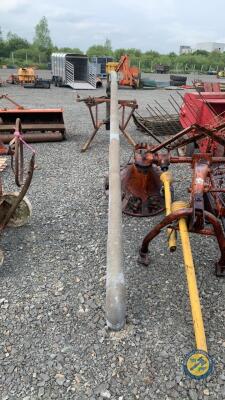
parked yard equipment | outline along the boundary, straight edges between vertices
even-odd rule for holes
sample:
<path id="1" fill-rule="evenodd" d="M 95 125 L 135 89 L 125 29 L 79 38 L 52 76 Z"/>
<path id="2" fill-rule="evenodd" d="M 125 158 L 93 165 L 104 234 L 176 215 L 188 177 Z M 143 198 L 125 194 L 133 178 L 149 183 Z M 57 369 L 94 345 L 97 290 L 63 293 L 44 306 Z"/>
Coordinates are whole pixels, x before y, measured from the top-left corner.
<path id="1" fill-rule="evenodd" d="M 78 95 L 77 100 L 79 102 L 84 102 L 88 108 L 90 113 L 94 129 L 92 134 L 86 142 L 80 151 L 84 152 L 88 149 L 95 136 L 101 127 L 104 125 L 106 126 L 106 130 L 109 130 L 110 126 L 110 118 L 109 109 L 111 101 L 110 97 L 105 96 L 99 97 L 89 97 L 81 99 Z M 135 145 L 135 142 L 126 130 L 126 128 L 134 112 L 138 107 L 136 100 L 118 100 L 118 108 L 122 109 L 121 123 L 119 123 L 119 128 L 122 134 L 123 134 L 130 144 Z M 99 120 L 98 115 L 99 115 L 98 108 L 102 104 L 106 104 L 106 118 L 103 120 Z M 129 115 L 125 116 L 125 109 L 130 109 Z M 93 112 L 93 108 L 96 110 Z"/>
<path id="2" fill-rule="evenodd" d="M 140 80 L 141 72 L 139 68 L 130 65 L 130 60 L 128 55 L 122 55 L 120 59 L 118 64 L 116 67 L 116 72 L 118 73 L 119 79 L 119 85 L 124 86 L 129 86 L 135 88 L 139 87 L 140 85 Z"/>
<path id="3" fill-rule="evenodd" d="M 120 62 L 108 62 L 106 66 L 106 70 L 109 75 L 111 71 L 116 71 L 118 76 L 118 82 L 121 87 L 126 86 L 132 88 L 138 88 L 140 85 L 140 80 L 141 72 L 139 68 L 130 65 L 130 59 L 128 55 L 122 55 L 119 61 Z"/>
<path id="4" fill-rule="evenodd" d="M 142 130 L 158 142 L 157 136 L 164 135 L 172 135 L 178 133 L 183 128 L 188 129 L 186 135 L 191 139 L 183 148 L 181 144 L 177 149 L 179 154 L 191 156 L 195 149 L 199 149 L 204 152 L 209 150 L 213 145 L 215 148 L 216 155 L 224 155 L 224 150 L 223 145 L 221 145 L 217 142 L 212 142 L 213 133 L 215 128 L 225 121 L 225 94 L 221 92 L 206 92 L 202 93 L 185 93 L 184 97 L 178 94 L 182 102 L 181 104 L 171 95 L 169 99 L 170 106 L 172 106 L 175 112 L 174 114 L 169 114 L 163 106 L 156 100 L 154 106 L 147 105 L 146 109 L 148 110 L 150 117 L 143 117 L 136 112 L 133 116 L 134 121 L 138 128 Z M 223 135 L 223 130 L 216 134 L 220 136 Z M 206 128 L 206 136 L 202 133 Z M 194 136 L 194 140 L 191 140 L 192 136 Z"/>
<path id="5" fill-rule="evenodd" d="M 174 150 L 174 144 L 178 143 L 176 139 L 165 141 L 162 145 L 156 146 L 145 147 L 141 153 L 139 148 L 138 153 L 135 159 L 135 168 L 145 174 L 155 166 L 161 170 L 161 174 L 160 178 L 163 184 L 164 190 L 166 210 L 166 215 L 145 237 L 140 248 L 139 257 L 139 262 L 145 266 L 149 265 L 150 261 L 149 245 L 154 238 L 161 232 L 163 228 L 167 228 L 168 236 L 168 246 L 171 252 L 176 250 L 176 234 L 179 230 L 181 238 L 185 269 L 187 278 L 190 300 L 196 344 L 196 354 L 200 357 L 205 357 L 208 368 L 203 368 L 202 373 L 197 369 L 191 372 L 190 363 L 191 356 L 194 358 L 193 352 L 186 358 L 184 369 L 196 379 L 205 378 L 211 370 L 211 360 L 207 353 L 207 347 L 203 321 L 195 273 L 194 265 L 189 238 L 189 232 L 197 233 L 203 235 L 212 235 L 216 237 L 219 247 L 221 255 L 215 266 L 216 275 L 219 277 L 225 277 L 225 237 L 224 233 L 225 223 L 225 157 L 214 156 L 214 152 L 208 153 L 201 152 L 190 157 L 174 157 L 170 155 L 170 145 Z M 169 170 L 169 166 L 174 163 L 189 163 L 192 167 L 192 182 L 189 188 L 190 196 L 189 202 L 181 201 L 172 202 L 173 195 L 171 191 L 171 185 L 173 181 L 172 175 Z M 167 152 L 159 152 L 163 147 Z M 181 135 L 185 136 L 187 132 L 183 131 Z M 217 142 L 217 137 L 213 139 Z"/>
<path id="6" fill-rule="evenodd" d="M 14 128 L 16 119 L 20 118 L 23 128 L 23 138 L 28 142 L 60 141 L 65 139 L 65 127 L 63 117 L 63 109 L 31 109 L 25 108 L 14 101 L 7 95 L 1 95 L 0 100 L 6 100 L 15 106 L 15 108 L 0 108 L 0 140 L 4 143 L 9 143 L 13 137 Z"/>
<path id="7" fill-rule="evenodd" d="M 50 80 L 39 78 L 35 71 L 35 69 L 31 67 L 27 68 L 19 68 L 17 72 L 17 74 L 13 74 L 9 76 L 8 80 L 7 78 L 7 83 L 13 84 L 20 85 L 24 86 L 24 88 L 45 88 L 49 89 L 50 87 Z"/>
<path id="8" fill-rule="evenodd" d="M 146 170 L 139 168 L 138 162 L 138 158 L 144 149 L 143 145 L 135 145 L 135 161 L 127 165 L 121 172 L 122 203 L 122 211 L 126 214 L 139 217 L 152 216 L 161 213 L 164 209 L 164 200 L 161 192 L 162 186 L 158 169 L 154 165 Z"/>
<path id="9" fill-rule="evenodd" d="M 212 372 L 213 366 L 212 361 L 208 353 L 203 320 L 191 247 L 189 233 L 195 233 L 216 238 L 220 251 L 220 256 L 215 265 L 215 272 L 217 277 L 225 277 L 225 140 L 224 99 L 220 93 L 206 93 L 203 97 L 197 93 L 185 94 L 180 116 L 184 129 L 160 143 L 156 137 L 157 145 L 140 144 L 135 146 L 133 160 L 121 171 L 122 191 L 121 195 L 123 212 L 136 216 L 149 216 L 157 214 L 165 209 L 166 216 L 155 227 L 151 228 L 140 246 L 138 262 L 147 267 L 151 262 L 149 247 L 152 240 L 165 228 L 167 229 L 168 245 L 170 251 L 174 252 L 177 248 L 176 233 L 180 235 L 192 315 L 196 345 L 196 349 L 188 354 L 184 362 L 184 371 L 194 379 L 204 379 Z M 172 186 L 173 178 L 170 169 L 170 164 L 189 164 L 192 169 L 192 179 L 188 186 L 190 197 L 189 201 L 174 201 L 174 195 Z M 192 152 L 191 156 L 173 156 L 172 151 L 186 146 L 191 143 L 197 147 L 198 153 Z"/>
<path id="10" fill-rule="evenodd" d="M 50 89 L 51 85 L 50 80 L 44 79 L 38 78 L 40 79 L 36 79 L 34 82 L 30 83 L 27 83 L 23 85 L 24 88 L 41 89 Z"/>
<path id="11" fill-rule="evenodd" d="M 29 67 L 31 68 L 19 68 L 17 72 L 17 74 L 12 74 L 8 79 L 8 83 L 15 84 L 19 84 L 23 85 L 25 83 L 33 83 L 37 78 L 34 68 Z"/>
<path id="12" fill-rule="evenodd" d="M 187 79 L 187 77 L 179 75 L 170 75 L 170 86 L 181 86 L 186 85 Z"/>
<path id="13" fill-rule="evenodd" d="M 204 82 L 201 80 L 195 80 L 193 83 L 193 85 L 197 92 L 224 92 L 225 90 L 225 82 Z"/>
<path id="14" fill-rule="evenodd" d="M 96 89 L 96 85 L 97 71 L 96 63 L 90 63 L 87 56 L 85 55 L 66 53 L 53 53 L 51 57 L 52 76 L 52 80 L 55 86 L 68 86 L 74 89 Z"/>
<path id="15" fill-rule="evenodd" d="M 23 139 L 21 122 L 19 118 L 17 118 L 14 124 L 14 134 L 9 146 L 7 146 L 0 142 L 0 174 L 5 166 L 6 157 L 11 156 L 11 165 L 15 178 L 16 185 L 21 188 L 20 192 L 3 192 L 2 180 L 0 176 L 0 232 L 2 232 L 5 227 L 18 227 L 23 225 L 29 221 L 31 214 L 31 205 L 29 201 L 25 196 L 29 188 L 33 176 L 35 157 L 35 152 Z M 24 180 L 24 147 L 31 151 L 32 155 L 30 160 L 26 178 Z M 4 259 L 4 255 L 2 251 L 0 253 L 0 264 L 2 264 Z"/>
<path id="16" fill-rule="evenodd" d="M 187 135 L 191 138 L 194 137 L 194 140 L 189 141 L 195 144 L 192 149 L 193 152 L 195 147 L 202 152 L 213 152 L 214 155 L 219 156 L 224 156 L 224 129 L 223 125 L 225 122 L 225 94 L 220 92 L 205 92 L 203 93 L 186 93 L 183 99 L 183 103 L 180 109 L 180 122 L 183 128 L 188 129 Z M 214 139 L 216 134 L 217 140 Z"/>
<path id="17" fill-rule="evenodd" d="M 90 62 L 96 64 L 97 70 L 97 76 L 104 79 L 105 78 L 107 78 L 107 64 L 113 62 L 113 57 L 105 56 L 106 57 L 102 56 L 104 57 L 91 57 Z"/>
<path id="18" fill-rule="evenodd" d="M 224 78 L 225 76 L 225 70 L 222 70 L 218 72 L 217 75 L 218 78 Z"/>
<path id="19" fill-rule="evenodd" d="M 159 102 L 155 100 L 156 105 L 154 106 L 147 105 L 146 109 L 150 115 L 147 117 L 142 117 L 137 111 L 133 114 L 133 118 L 134 122 L 138 129 L 145 133 L 149 136 L 164 136 L 170 134 L 174 134 L 180 131 L 182 127 L 179 120 L 179 113 L 177 112 L 173 114 L 169 114 L 166 110 Z"/>

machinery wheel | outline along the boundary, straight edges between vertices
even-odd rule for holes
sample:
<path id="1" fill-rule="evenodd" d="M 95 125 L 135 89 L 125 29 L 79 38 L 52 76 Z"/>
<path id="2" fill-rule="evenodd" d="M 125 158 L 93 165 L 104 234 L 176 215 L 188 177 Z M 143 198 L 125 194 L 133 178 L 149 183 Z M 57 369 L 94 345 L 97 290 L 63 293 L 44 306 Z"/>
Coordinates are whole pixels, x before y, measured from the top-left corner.
<path id="1" fill-rule="evenodd" d="M 170 80 L 173 81 L 177 81 L 181 82 L 186 83 L 187 79 L 187 77 L 178 75 L 170 75 Z"/>
<path id="2" fill-rule="evenodd" d="M 185 85 L 185 82 L 176 80 L 177 81 L 170 80 L 170 86 L 177 86 L 177 87 Z"/>
<path id="3" fill-rule="evenodd" d="M 12 227 L 19 227 L 25 225 L 29 220 L 31 216 L 32 212 L 32 207 L 30 202 L 26 196 L 25 196 L 18 206 L 8 223 L 7 226 Z M 11 192 L 3 194 L 1 201 L 5 204 L 5 207 L 7 211 L 12 206 L 14 201 L 15 201 L 19 194 L 18 192 Z"/>

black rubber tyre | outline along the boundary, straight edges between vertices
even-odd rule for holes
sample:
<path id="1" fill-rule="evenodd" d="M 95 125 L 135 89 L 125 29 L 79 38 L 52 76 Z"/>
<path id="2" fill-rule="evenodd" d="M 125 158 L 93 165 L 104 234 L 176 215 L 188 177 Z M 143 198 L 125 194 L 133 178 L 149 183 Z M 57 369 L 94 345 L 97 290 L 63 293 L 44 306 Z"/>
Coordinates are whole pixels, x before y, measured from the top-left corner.
<path id="1" fill-rule="evenodd" d="M 187 77 L 179 75 L 170 75 L 170 80 L 175 81 L 181 81 L 186 83 L 187 79 Z"/>
<path id="2" fill-rule="evenodd" d="M 103 86 L 102 83 L 103 82 L 97 81 L 96 84 L 96 88 L 101 88 Z"/>
<path id="3" fill-rule="evenodd" d="M 181 81 L 176 81 L 170 80 L 170 86 L 177 86 L 177 87 L 185 85 L 185 82 Z"/>

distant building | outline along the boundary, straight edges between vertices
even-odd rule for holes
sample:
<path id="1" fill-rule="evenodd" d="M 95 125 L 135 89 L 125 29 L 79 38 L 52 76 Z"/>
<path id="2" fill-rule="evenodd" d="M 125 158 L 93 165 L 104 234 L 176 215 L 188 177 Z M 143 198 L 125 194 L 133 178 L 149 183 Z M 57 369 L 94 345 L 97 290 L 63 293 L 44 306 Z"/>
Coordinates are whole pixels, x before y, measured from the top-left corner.
<path id="1" fill-rule="evenodd" d="M 186 45 L 182 45 L 181 47 L 180 45 L 180 49 L 179 53 L 182 54 L 188 54 L 192 52 L 192 51 L 191 47 Z"/>
<path id="2" fill-rule="evenodd" d="M 200 42 L 202 43 L 197 43 L 196 46 L 195 50 L 205 50 L 209 52 L 216 51 L 221 52 L 225 51 L 225 43 L 207 42 Z"/>

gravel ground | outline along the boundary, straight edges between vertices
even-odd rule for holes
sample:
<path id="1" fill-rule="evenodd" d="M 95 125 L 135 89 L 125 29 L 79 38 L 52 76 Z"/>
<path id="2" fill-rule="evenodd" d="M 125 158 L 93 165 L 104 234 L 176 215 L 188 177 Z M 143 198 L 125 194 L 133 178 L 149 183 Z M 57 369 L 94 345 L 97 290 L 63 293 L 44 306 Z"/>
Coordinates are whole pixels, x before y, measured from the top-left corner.
<path id="1" fill-rule="evenodd" d="M 145 268 L 137 264 L 137 249 L 144 236 L 162 217 L 142 219 L 123 216 L 125 274 L 127 286 L 127 323 L 125 329 L 115 333 L 106 329 L 104 316 L 107 226 L 107 202 L 103 193 L 103 181 L 108 168 L 108 135 L 103 130 L 96 137 L 89 151 L 80 154 L 80 148 L 90 133 L 92 128 L 87 108 L 84 104 L 75 102 L 76 93 L 69 89 L 53 87 L 49 90 L 33 90 L 10 86 L 0 89 L 22 104 L 31 107 L 63 107 L 68 140 L 61 143 L 44 143 L 33 145 L 37 152 L 37 166 L 29 193 L 33 208 L 32 219 L 28 225 L 17 229 L 5 229 L 1 246 L 5 253 L 5 260 L 0 272 L 1 283 L 0 318 L 0 400 L 68 399 L 85 400 L 105 399 L 118 400 L 168 400 L 172 399 L 187 400 L 225 400 L 225 339 L 224 328 L 225 314 L 224 301 L 225 289 L 224 280 L 214 277 L 214 263 L 219 254 L 216 242 L 211 238 L 192 236 L 192 244 L 203 309 L 209 352 L 215 362 L 215 372 L 203 382 L 196 382 L 183 375 L 182 362 L 185 355 L 194 348 L 194 338 L 181 249 L 172 255 L 167 252 L 165 231 L 151 245 L 152 256 L 150 268 Z M 169 95 L 168 91 L 140 91 L 120 90 L 120 98 L 136 98 L 144 115 L 145 105 L 156 98 L 165 105 Z M 176 199 L 188 197 L 183 175 L 188 175 L 184 166 L 173 167 L 175 179 Z M 121 163 L 125 163 L 131 154 L 132 148 L 122 137 L 121 142 Z M 146 141 L 146 137 L 136 131 L 132 121 L 129 126 L 129 131 L 138 141 Z M 104 94 L 104 89 L 89 92 L 81 92 L 80 96 Z M 9 180 L 10 173 L 6 171 L 3 177 L 6 188 L 10 187 Z"/>

